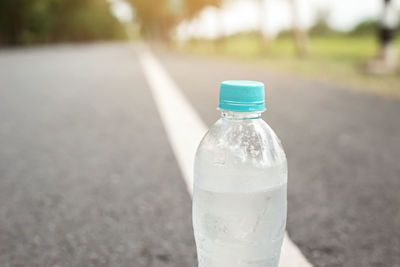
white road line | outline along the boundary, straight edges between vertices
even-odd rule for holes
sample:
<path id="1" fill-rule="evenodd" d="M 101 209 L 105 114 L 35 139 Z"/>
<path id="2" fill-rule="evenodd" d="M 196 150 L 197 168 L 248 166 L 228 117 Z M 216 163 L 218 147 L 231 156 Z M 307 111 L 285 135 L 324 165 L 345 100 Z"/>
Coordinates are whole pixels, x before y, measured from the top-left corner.
<path id="1" fill-rule="evenodd" d="M 173 80 L 151 52 L 146 45 L 142 44 L 137 49 L 140 62 L 156 103 L 159 112 L 170 142 L 186 183 L 188 191 L 192 196 L 194 154 L 198 145 L 207 128 L 199 116 L 189 103 Z M 280 263 L 280 267 L 310 267 L 312 266 L 305 258 L 297 247 L 290 239 L 286 233 L 285 236 Z"/>

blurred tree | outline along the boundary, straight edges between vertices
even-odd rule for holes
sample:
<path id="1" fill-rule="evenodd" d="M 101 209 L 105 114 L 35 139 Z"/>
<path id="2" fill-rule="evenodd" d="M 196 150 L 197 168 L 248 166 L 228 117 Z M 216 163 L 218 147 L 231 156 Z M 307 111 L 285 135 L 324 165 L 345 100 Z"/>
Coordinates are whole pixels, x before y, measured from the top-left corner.
<path id="1" fill-rule="evenodd" d="M 291 7 L 292 19 L 293 31 L 294 35 L 294 39 L 299 56 L 303 57 L 308 55 L 309 50 L 308 37 L 306 32 L 301 29 L 300 22 L 297 5 L 296 6 L 295 0 L 288 0 Z"/>
<path id="2" fill-rule="evenodd" d="M 128 0 L 134 7 L 136 11 L 137 20 L 140 26 L 141 35 L 147 37 L 155 38 L 159 38 L 163 39 L 167 37 L 168 33 L 168 29 L 173 25 L 174 15 L 170 13 L 167 7 L 167 0 Z"/>
<path id="3" fill-rule="evenodd" d="M 141 32 L 143 36 L 157 39 L 168 40 L 170 37 L 170 31 L 180 20 L 194 18 L 204 7 L 210 5 L 219 6 L 222 0 L 128 0 L 136 10 L 137 18 L 141 28 Z"/>
<path id="4" fill-rule="evenodd" d="M 111 13 L 108 2 L 104 0 L 54 0 L 60 2 L 54 8 L 56 14 L 58 14 L 58 19 L 54 27 L 53 35 L 56 41 L 67 41 L 71 39 L 78 41 L 95 40 L 119 38 L 124 35 L 124 30 L 118 21 Z"/>
<path id="5" fill-rule="evenodd" d="M 184 0 L 184 6 L 185 8 L 184 13 L 184 17 L 187 18 L 192 18 L 198 14 L 204 7 L 209 6 L 217 6 L 217 7 L 221 6 L 224 0 Z"/>
<path id="6" fill-rule="evenodd" d="M 221 53 L 226 49 L 227 39 L 227 31 L 225 23 L 225 15 L 224 11 L 222 7 L 225 3 L 226 4 L 227 0 L 221 0 L 215 5 L 219 7 L 217 10 L 217 14 L 215 22 L 215 29 L 217 29 L 217 33 L 216 35 L 217 37 L 214 42 L 215 47 L 216 51 Z"/>
<path id="7" fill-rule="evenodd" d="M 51 14 L 48 9 L 50 1 L 9 0 L 2 0 L 0 3 L 0 42 L 5 44 L 12 45 L 22 44 L 30 35 L 36 34 L 39 40 L 39 36 L 43 36 L 45 32 L 50 31 L 51 25 L 54 18 Z"/>
<path id="8" fill-rule="evenodd" d="M 312 36 L 332 36 L 339 35 L 340 33 L 330 28 L 327 22 L 328 12 L 327 10 L 320 10 L 317 14 L 316 22 L 315 23 L 308 31 L 309 35 Z"/>
<path id="9" fill-rule="evenodd" d="M 13 45 L 21 45 L 35 43 L 57 42 L 64 41 L 84 41 L 119 38 L 124 37 L 124 30 L 116 18 L 111 14 L 108 3 L 104 0 L 0 0 L 0 44 Z"/>
<path id="10" fill-rule="evenodd" d="M 265 32 L 267 21 L 267 14 L 265 4 L 266 6 L 267 0 L 256 0 L 258 1 L 259 9 L 259 40 L 261 49 L 263 52 L 267 52 L 269 47 L 269 41 L 268 37 Z"/>
<path id="11" fill-rule="evenodd" d="M 376 30 L 379 24 L 377 20 L 372 20 L 373 19 L 369 20 L 363 21 L 360 23 L 349 32 L 349 34 L 354 35 L 362 36 L 363 35 L 371 35 L 375 34 Z"/>

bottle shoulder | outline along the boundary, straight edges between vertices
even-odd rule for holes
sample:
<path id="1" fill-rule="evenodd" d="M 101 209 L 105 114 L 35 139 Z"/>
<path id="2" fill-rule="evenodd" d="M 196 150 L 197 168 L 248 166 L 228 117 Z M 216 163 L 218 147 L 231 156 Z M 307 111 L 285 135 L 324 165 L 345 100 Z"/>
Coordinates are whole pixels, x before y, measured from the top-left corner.
<path id="1" fill-rule="evenodd" d="M 286 157 L 279 139 L 269 125 L 263 119 L 235 120 L 228 120 L 221 118 L 212 126 L 203 138 L 198 148 L 196 155 L 196 160 L 201 160 L 207 157 L 207 161 L 211 160 L 213 164 L 233 165 L 250 164 L 262 168 L 269 167 L 280 164 L 286 164 Z"/>

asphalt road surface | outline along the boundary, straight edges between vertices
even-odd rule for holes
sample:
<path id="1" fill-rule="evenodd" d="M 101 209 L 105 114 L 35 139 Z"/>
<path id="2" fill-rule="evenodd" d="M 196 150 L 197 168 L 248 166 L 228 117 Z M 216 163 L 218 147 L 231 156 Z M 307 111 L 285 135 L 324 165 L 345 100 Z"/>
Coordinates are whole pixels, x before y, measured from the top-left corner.
<path id="1" fill-rule="evenodd" d="M 105 43 L 85 45 L 64 45 L 0 51 L 0 266 L 132 266 L 136 267 L 169 266 L 181 267 L 196 266 L 196 256 L 191 223 L 191 201 L 137 57 L 138 50 L 128 44 Z M 313 266 L 400 266 L 400 99 L 385 98 L 327 84 L 313 82 L 263 69 L 230 62 L 179 55 L 165 50 L 155 49 L 156 55 L 205 122 L 210 126 L 217 118 L 218 82 L 229 79 L 250 79 L 263 81 L 267 88 L 267 111 L 263 117 L 276 131 L 286 149 L 289 165 L 289 194 L 288 233 Z"/>

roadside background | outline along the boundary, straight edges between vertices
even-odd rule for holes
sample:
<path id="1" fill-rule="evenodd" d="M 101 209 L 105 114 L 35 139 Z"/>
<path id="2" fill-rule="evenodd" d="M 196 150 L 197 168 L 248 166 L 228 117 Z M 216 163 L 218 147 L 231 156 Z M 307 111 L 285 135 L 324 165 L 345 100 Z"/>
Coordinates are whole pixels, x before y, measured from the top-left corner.
<path id="1" fill-rule="evenodd" d="M 349 86 L 380 94 L 393 95 L 400 95 L 399 88 L 400 81 L 397 61 L 400 56 L 397 52 L 400 46 L 399 35 L 399 22 L 400 4 L 398 0 L 337 1 L 317 0 L 164 0 L 105 0 L 97 1 L 89 0 L 79 1 L 45 0 L 26 1 L 22 0 L 4 0 L 0 5 L 0 44 L 15 46 L 67 42 L 81 42 L 116 39 L 139 39 L 143 38 L 168 45 L 172 48 L 182 52 L 204 56 L 225 58 L 244 63 L 256 64 L 269 68 L 302 76 Z M 379 38 L 383 36 L 381 29 L 390 27 L 390 49 L 385 50 Z"/>

